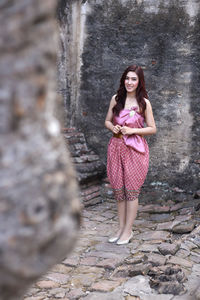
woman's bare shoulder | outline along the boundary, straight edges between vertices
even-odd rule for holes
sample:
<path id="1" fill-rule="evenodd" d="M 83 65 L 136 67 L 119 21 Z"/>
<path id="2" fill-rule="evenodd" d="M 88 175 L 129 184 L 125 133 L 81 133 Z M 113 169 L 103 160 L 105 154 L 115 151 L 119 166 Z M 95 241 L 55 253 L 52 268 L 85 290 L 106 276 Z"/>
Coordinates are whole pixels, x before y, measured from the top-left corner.
<path id="1" fill-rule="evenodd" d="M 151 103 L 149 99 L 145 98 L 144 99 L 145 101 L 147 106 L 151 107 Z"/>
<path id="2" fill-rule="evenodd" d="M 146 103 L 146 104 L 150 104 L 150 100 L 146 98 L 144 98 L 144 99 Z"/>
<path id="3" fill-rule="evenodd" d="M 117 94 L 114 94 L 111 99 L 111 101 L 115 101 L 116 103 L 116 98 Z"/>
<path id="4" fill-rule="evenodd" d="M 110 103 L 112 106 L 116 105 L 117 101 L 116 103 L 116 94 L 112 96 Z"/>

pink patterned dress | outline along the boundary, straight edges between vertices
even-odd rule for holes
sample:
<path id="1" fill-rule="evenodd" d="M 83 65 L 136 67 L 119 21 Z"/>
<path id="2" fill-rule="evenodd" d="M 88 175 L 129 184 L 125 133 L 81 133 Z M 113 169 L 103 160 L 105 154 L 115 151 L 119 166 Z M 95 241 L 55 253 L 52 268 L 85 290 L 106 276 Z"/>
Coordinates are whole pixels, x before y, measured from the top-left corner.
<path id="1" fill-rule="evenodd" d="M 143 136 L 137 135 L 124 135 L 122 138 L 112 137 L 109 142 L 108 146 L 107 165 L 107 175 L 114 193 L 116 200 L 121 201 L 126 200 L 131 201 L 137 199 L 139 195 L 141 187 L 145 180 L 148 171 L 149 161 L 149 150 L 147 142 Z M 130 109 L 124 109 L 120 111 L 119 116 L 114 116 L 114 125 L 118 124 L 121 126 L 127 126 L 133 128 L 144 128 L 144 117 L 137 111 L 137 107 L 133 107 Z"/>

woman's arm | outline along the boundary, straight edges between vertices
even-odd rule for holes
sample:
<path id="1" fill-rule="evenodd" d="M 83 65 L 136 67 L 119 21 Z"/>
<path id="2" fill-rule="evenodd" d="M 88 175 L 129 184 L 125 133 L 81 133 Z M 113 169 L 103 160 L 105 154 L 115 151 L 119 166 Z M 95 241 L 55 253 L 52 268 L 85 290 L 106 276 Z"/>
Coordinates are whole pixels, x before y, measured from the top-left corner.
<path id="1" fill-rule="evenodd" d="M 122 134 L 127 135 L 135 134 L 140 135 L 151 135 L 156 133 L 156 127 L 153 115 L 152 107 L 150 101 L 146 99 L 145 98 L 146 104 L 145 115 L 145 119 L 147 126 L 148 127 L 142 128 L 132 128 L 125 126 L 121 128 L 121 130 Z"/>
<path id="2" fill-rule="evenodd" d="M 115 105 L 116 105 L 116 101 L 115 99 L 116 95 L 114 95 L 111 100 L 110 103 L 109 107 L 105 121 L 105 127 L 111 131 L 112 132 L 117 134 L 117 132 L 118 134 L 121 128 L 121 126 L 117 125 L 114 126 L 112 122 L 113 118 L 113 112 L 112 110 Z"/>

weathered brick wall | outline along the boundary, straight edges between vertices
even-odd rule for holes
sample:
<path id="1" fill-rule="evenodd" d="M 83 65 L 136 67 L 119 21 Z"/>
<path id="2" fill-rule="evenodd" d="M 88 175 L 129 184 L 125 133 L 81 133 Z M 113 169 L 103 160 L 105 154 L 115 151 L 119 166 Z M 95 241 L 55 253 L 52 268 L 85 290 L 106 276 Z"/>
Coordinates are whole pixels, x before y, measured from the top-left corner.
<path id="1" fill-rule="evenodd" d="M 60 59 L 60 71 L 60 89 L 66 97 L 66 108 L 70 117 L 70 124 L 75 126 L 84 131 L 89 144 L 101 157 L 105 163 L 106 157 L 107 144 L 111 134 L 104 127 L 104 121 L 110 100 L 118 87 L 121 74 L 125 67 L 133 63 L 142 65 L 144 69 L 147 88 L 153 108 L 158 131 L 156 135 L 148 138 L 151 151 L 150 168 L 146 183 L 150 187 L 164 187 L 166 191 L 170 188 L 177 186 L 187 191 L 192 191 L 198 188 L 199 180 L 199 128 L 199 96 L 200 92 L 199 81 L 200 54 L 199 50 L 200 30 L 200 5 L 198 0 L 175 0 L 162 1 L 140 0 L 134 1 L 112 0 L 100 1 L 96 0 L 78 1 L 63 3 L 64 10 L 60 13 L 62 43 L 67 50 L 65 59 Z M 68 72 L 63 78 L 63 72 L 66 68 Z"/>

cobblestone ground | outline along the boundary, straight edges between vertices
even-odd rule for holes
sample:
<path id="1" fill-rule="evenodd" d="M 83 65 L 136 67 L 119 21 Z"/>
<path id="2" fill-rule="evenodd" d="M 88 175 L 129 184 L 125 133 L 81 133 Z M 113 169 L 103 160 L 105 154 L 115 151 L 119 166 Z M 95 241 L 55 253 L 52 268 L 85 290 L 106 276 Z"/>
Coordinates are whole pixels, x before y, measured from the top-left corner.
<path id="1" fill-rule="evenodd" d="M 172 201 L 166 202 L 164 207 L 159 204 L 140 204 L 138 216 L 133 228 L 135 238 L 127 245 L 120 246 L 106 242 L 108 238 L 117 228 L 116 202 L 110 199 L 103 203 L 83 210 L 83 224 L 77 244 L 71 255 L 41 278 L 27 293 L 24 300 L 74 299 L 95 300 L 101 299 L 106 300 L 134 300 L 189 300 L 200 299 L 200 231 L 199 202 L 195 199 L 193 203 L 176 203 Z"/>

